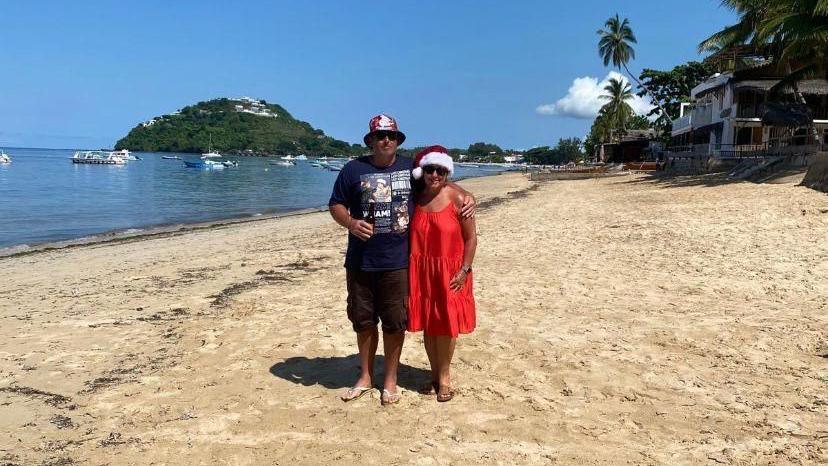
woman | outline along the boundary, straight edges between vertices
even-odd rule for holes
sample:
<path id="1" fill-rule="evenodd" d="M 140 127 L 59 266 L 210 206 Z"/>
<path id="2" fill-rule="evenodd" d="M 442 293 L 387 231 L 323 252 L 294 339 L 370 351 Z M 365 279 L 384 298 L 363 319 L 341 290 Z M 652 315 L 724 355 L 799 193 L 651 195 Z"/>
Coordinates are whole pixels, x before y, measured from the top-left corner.
<path id="1" fill-rule="evenodd" d="M 453 161 L 443 146 L 431 146 L 417 154 L 412 174 L 415 179 L 415 208 L 410 231 L 411 253 L 409 268 L 410 286 L 408 332 L 424 331 L 424 343 L 431 367 L 432 383 L 429 391 L 437 394 L 437 401 L 444 402 L 452 400 L 450 365 L 458 335 L 470 333 L 475 329 L 475 307 L 472 286 L 471 266 L 477 246 L 475 218 L 463 219 L 459 214 L 462 203 L 462 193 L 455 187 L 448 184 L 448 178 L 453 172 Z"/>

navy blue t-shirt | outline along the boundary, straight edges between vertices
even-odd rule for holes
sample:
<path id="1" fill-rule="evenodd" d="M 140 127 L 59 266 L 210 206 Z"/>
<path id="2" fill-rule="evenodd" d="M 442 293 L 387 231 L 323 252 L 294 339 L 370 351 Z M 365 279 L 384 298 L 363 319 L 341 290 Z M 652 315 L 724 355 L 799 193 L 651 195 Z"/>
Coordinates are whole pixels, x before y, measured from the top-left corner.
<path id="1" fill-rule="evenodd" d="M 345 263 L 345 267 L 367 271 L 395 270 L 408 267 L 409 257 L 409 222 L 413 208 L 411 189 L 411 171 L 413 164 L 412 158 L 397 156 L 393 164 L 385 168 L 377 168 L 370 163 L 372 157 L 366 156 L 348 162 L 340 172 L 334 185 L 329 205 L 340 204 L 348 208 L 352 217 L 356 219 L 364 219 L 373 206 L 375 219 L 373 236 L 365 242 L 350 233 L 348 236 L 348 245 Z"/>

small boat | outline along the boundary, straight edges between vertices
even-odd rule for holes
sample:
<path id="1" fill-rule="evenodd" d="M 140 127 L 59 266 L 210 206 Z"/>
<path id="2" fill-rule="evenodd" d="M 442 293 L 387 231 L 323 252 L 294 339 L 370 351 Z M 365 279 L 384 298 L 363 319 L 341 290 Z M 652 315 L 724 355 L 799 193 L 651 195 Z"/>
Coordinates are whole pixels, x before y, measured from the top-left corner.
<path id="1" fill-rule="evenodd" d="M 129 150 L 125 149 L 120 150 L 110 151 L 110 155 L 115 156 L 121 158 L 126 161 L 130 161 L 141 160 L 140 158 L 131 154 Z"/>
<path id="2" fill-rule="evenodd" d="M 221 162 L 210 160 L 202 160 L 196 161 L 184 161 L 185 167 L 192 168 L 205 169 L 207 170 L 224 169 L 225 165 Z"/>
<path id="3" fill-rule="evenodd" d="M 288 154 L 285 156 L 280 157 L 281 160 L 288 161 L 292 161 L 298 159 L 298 158 L 290 154 Z"/>
<path id="4" fill-rule="evenodd" d="M 125 164 L 125 159 L 115 155 L 111 152 L 103 151 L 76 151 L 72 158 L 72 162 L 78 164 L 92 164 L 115 165 L 121 165 Z"/>
<path id="5" fill-rule="evenodd" d="M 236 167 L 238 166 L 238 162 L 236 161 L 231 161 L 227 160 L 220 162 L 226 167 Z"/>
<path id="6" fill-rule="evenodd" d="M 339 165 L 334 165 L 332 164 L 327 167 L 330 171 L 341 171 L 343 167 Z"/>
<path id="7" fill-rule="evenodd" d="M 177 156 L 161 156 L 162 159 L 171 160 L 181 160 L 181 157 Z"/>
<path id="8" fill-rule="evenodd" d="M 0 164 L 10 164 L 12 161 L 11 157 L 7 154 L 4 151 L 0 150 Z"/>
<path id="9" fill-rule="evenodd" d="M 271 165 L 287 167 L 292 167 L 296 165 L 296 163 L 289 160 L 282 160 L 284 161 L 274 162 L 270 162 L 269 164 Z"/>
<path id="10" fill-rule="evenodd" d="M 295 160 L 308 160 L 307 156 L 303 154 L 301 154 L 297 156 L 296 155 Z"/>

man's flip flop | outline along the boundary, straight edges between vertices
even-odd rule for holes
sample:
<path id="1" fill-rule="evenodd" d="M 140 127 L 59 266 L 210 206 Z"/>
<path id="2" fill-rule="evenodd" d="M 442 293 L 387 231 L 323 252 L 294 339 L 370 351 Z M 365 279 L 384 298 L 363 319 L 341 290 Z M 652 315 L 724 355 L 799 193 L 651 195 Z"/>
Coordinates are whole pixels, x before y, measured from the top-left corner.
<path id="1" fill-rule="evenodd" d="M 395 393 L 393 393 L 383 388 L 381 399 L 381 405 L 391 405 L 399 403 L 401 399 L 401 395 L 399 391 Z"/>
<path id="2" fill-rule="evenodd" d="M 365 394 L 373 389 L 373 387 L 351 387 L 343 393 L 340 397 L 343 402 L 351 401 L 357 399 L 361 397 Z"/>

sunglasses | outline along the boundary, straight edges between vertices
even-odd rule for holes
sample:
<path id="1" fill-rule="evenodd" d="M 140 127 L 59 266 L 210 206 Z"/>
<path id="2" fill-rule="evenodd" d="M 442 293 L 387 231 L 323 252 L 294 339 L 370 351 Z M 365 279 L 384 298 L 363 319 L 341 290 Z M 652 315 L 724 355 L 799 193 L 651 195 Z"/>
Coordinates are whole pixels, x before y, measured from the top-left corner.
<path id="1" fill-rule="evenodd" d="M 380 130 L 382 131 L 377 131 L 373 133 L 374 141 L 381 141 L 387 137 L 390 141 L 394 142 L 398 141 L 398 136 L 396 132 L 392 131 L 388 131 Z"/>
<path id="2" fill-rule="evenodd" d="M 429 174 L 431 174 L 435 172 L 440 176 L 444 176 L 448 174 L 448 170 L 444 167 L 436 165 L 427 165 L 423 167 L 422 168 L 424 173 Z"/>

